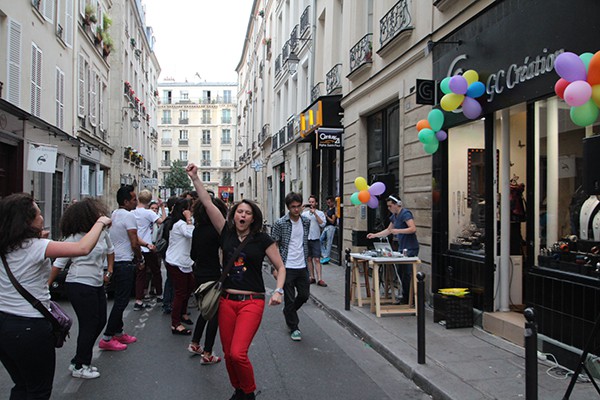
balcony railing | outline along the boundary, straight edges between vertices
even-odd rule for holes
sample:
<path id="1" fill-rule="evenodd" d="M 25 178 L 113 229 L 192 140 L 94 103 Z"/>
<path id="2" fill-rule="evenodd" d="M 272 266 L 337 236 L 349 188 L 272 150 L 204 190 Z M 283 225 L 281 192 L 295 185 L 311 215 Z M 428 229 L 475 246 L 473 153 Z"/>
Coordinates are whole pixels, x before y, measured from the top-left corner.
<path id="1" fill-rule="evenodd" d="M 286 142 L 292 141 L 294 137 L 294 120 L 292 119 L 288 121 L 286 128 Z"/>
<path id="2" fill-rule="evenodd" d="M 368 64 L 372 63 L 372 33 L 369 33 L 362 38 L 350 51 L 350 74 L 362 66 Z"/>
<path id="3" fill-rule="evenodd" d="M 179 124 L 187 124 L 189 123 L 189 119 L 187 118 L 179 118 Z"/>
<path id="4" fill-rule="evenodd" d="M 272 151 L 274 151 L 278 149 L 279 148 L 278 133 L 277 133 L 273 135 L 272 140 Z"/>
<path id="5" fill-rule="evenodd" d="M 168 118 L 164 117 L 161 119 L 161 123 L 164 124 L 170 124 L 172 123 L 172 119 L 170 117 Z"/>
<path id="6" fill-rule="evenodd" d="M 201 144 L 204 145 L 210 145 L 211 143 L 211 138 L 202 138 Z"/>
<path id="7" fill-rule="evenodd" d="M 303 12 L 300 19 L 300 33 L 299 31 L 300 36 L 303 36 L 306 31 L 310 28 L 310 19 L 309 14 L 310 6 L 307 6 Z"/>
<path id="8" fill-rule="evenodd" d="M 221 144 L 228 145 L 232 144 L 231 143 L 231 138 L 229 137 L 222 137 L 221 140 Z"/>
<path id="9" fill-rule="evenodd" d="M 172 138 L 161 138 L 161 145 L 166 146 L 171 146 L 172 144 Z"/>
<path id="10" fill-rule="evenodd" d="M 270 126 L 269 124 L 265 124 L 259 133 L 258 138 L 258 142 L 262 144 L 267 138 L 270 133 Z"/>
<path id="11" fill-rule="evenodd" d="M 188 139 L 179 139 L 178 144 L 179 142 L 179 146 L 188 146 L 189 142 Z"/>
<path id="12" fill-rule="evenodd" d="M 203 117 L 201 120 L 201 123 L 204 124 L 211 124 L 211 118 L 207 118 Z"/>
<path id="13" fill-rule="evenodd" d="M 201 162 L 201 166 L 202 166 L 206 167 L 211 166 L 211 160 L 209 159 L 202 159 Z"/>
<path id="14" fill-rule="evenodd" d="M 299 25 L 295 25 L 290 34 L 289 45 L 290 43 L 290 52 L 295 51 L 298 43 L 298 37 Z"/>
<path id="15" fill-rule="evenodd" d="M 282 58 L 282 63 L 285 63 L 289 57 L 290 51 L 290 40 L 287 40 L 282 48 L 281 56 Z"/>
<path id="16" fill-rule="evenodd" d="M 162 160 L 161 161 L 161 167 L 167 167 L 171 166 L 171 160 L 169 159 L 164 159 Z"/>
<path id="17" fill-rule="evenodd" d="M 281 72 L 282 66 L 281 54 L 276 57 L 274 65 L 275 67 L 275 76 L 276 76 Z"/>
<path id="18" fill-rule="evenodd" d="M 341 88 L 342 85 L 341 80 L 341 74 L 342 64 L 340 63 L 334 66 L 326 75 L 326 86 L 327 94 L 330 94 L 337 89 Z"/>
<path id="19" fill-rule="evenodd" d="M 397 3 L 396 3 L 380 21 L 380 43 L 381 47 L 387 44 L 401 33 L 412 28 L 411 23 L 411 17 L 408 8 L 408 0 L 401 0 Z"/>
<path id="20" fill-rule="evenodd" d="M 323 92 L 322 91 L 323 82 L 319 82 L 312 88 L 311 93 L 311 102 L 315 101 L 315 100 L 321 96 Z"/>
<path id="21" fill-rule="evenodd" d="M 286 126 L 285 126 L 279 130 L 278 133 L 278 142 L 280 147 L 284 145 L 286 142 Z"/>
<path id="22" fill-rule="evenodd" d="M 220 166 L 223 167 L 232 167 L 233 165 L 233 160 L 221 160 L 220 162 Z"/>
<path id="23" fill-rule="evenodd" d="M 221 119 L 221 123 L 224 124 L 231 124 L 231 117 L 222 117 Z"/>

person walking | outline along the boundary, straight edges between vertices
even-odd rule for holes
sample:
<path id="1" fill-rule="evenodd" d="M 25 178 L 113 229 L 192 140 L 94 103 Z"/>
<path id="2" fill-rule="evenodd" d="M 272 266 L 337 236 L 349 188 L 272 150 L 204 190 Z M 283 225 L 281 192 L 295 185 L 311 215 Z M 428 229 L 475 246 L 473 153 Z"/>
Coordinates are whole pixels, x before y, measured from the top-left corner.
<path id="1" fill-rule="evenodd" d="M 221 272 L 221 265 L 219 251 L 219 234 L 212 225 L 204 206 L 200 201 L 196 201 L 193 207 L 193 213 L 195 224 L 192 240 L 191 257 L 194 261 L 194 275 L 197 287 L 207 282 L 220 280 Z M 202 355 L 201 364 L 208 365 L 220 362 L 221 358 L 213 354 L 212 352 L 218 328 L 218 318 L 217 314 L 209 321 L 205 320 L 200 313 L 197 319 L 191 342 L 188 347 L 188 351 L 192 353 Z M 227 205 L 220 199 L 212 197 L 212 202 L 225 218 L 227 211 Z M 204 349 L 200 345 L 200 340 L 206 326 L 206 331 Z"/>
<path id="2" fill-rule="evenodd" d="M 419 244 L 416 233 L 417 231 L 412 212 L 404 208 L 399 196 L 390 195 L 386 200 L 387 207 L 391 214 L 389 218 L 390 222 L 387 228 L 379 232 L 366 234 L 368 239 L 388 237 L 390 235 L 394 235 L 397 241 L 398 251 L 402 252 L 405 248 L 407 257 L 417 257 L 419 252 Z M 412 278 L 412 265 L 407 264 L 397 266 L 397 270 L 402 284 L 402 295 L 401 304 L 408 304 L 409 300 L 410 286 Z"/>
<path id="3" fill-rule="evenodd" d="M 168 212 L 163 222 L 159 228 L 159 232 L 157 234 L 156 244 L 158 253 L 163 262 L 164 262 L 166 255 L 166 250 L 168 249 L 169 237 L 171 226 L 171 215 L 174 205 L 178 198 L 177 196 L 170 196 L 167 201 L 167 208 Z M 173 289 L 169 272 L 165 264 L 166 274 L 166 278 L 164 284 L 163 294 L 162 311 L 165 314 L 170 314 L 172 310 Z"/>
<path id="4" fill-rule="evenodd" d="M 172 334 L 181 335 L 191 335 L 191 330 L 187 328 L 181 323 L 194 324 L 187 313 L 188 300 L 195 287 L 193 271 L 193 261 L 190 257 L 192 239 L 194 227 L 192 221 L 192 217 L 191 208 L 192 200 L 185 198 L 180 198 L 176 202 L 171 215 L 170 227 L 169 242 L 166 254 L 165 262 L 173 287 L 174 293 L 171 316 L 171 330 Z"/>
<path id="5" fill-rule="evenodd" d="M 321 255 L 322 257 L 320 261 L 321 264 L 326 264 L 330 262 L 330 256 L 334 237 L 337 224 L 337 218 L 335 206 L 335 200 L 333 196 L 328 196 L 326 199 L 326 203 L 328 208 L 325 214 L 326 220 L 326 224 L 324 229 L 320 237 L 321 247 Z"/>
<path id="6" fill-rule="evenodd" d="M 310 228 L 308 238 L 308 264 L 311 284 L 316 283 L 320 286 L 326 287 L 327 285 L 322 278 L 322 270 L 320 261 L 321 257 L 321 241 L 320 243 L 321 230 L 326 224 L 325 214 L 317 208 L 318 204 L 316 196 L 310 194 L 309 199 L 309 203 L 302 215 L 310 220 Z"/>
<path id="7" fill-rule="evenodd" d="M 93 348 L 107 321 L 107 302 L 104 284 L 108 282 L 114 270 L 114 247 L 107 231 L 103 230 L 97 243 L 93 250 L 87 255 L 75 257 L 63 257 L 55 259 L 48 283 L 49 288 L 59 272 L 66 267 L 69 261 L 71 262 L 65 281 L 66 292 L 76 314 L 78 322 L 78 332 L 76 352 L 68 368 L 74 378 L 92 379 L 100 376 L 98 369 L 91 365 Z M 78 242 L 90 231 L 100 216 L 108 214 L 106 207 L 98 200 L 89 198 L 84 199 L 68 207 L 63 214 L 60 224 L 60 230 L 66 242 Z M 105 259 L 108 266 L 106 274 L 104 270 L 104 263 Z"/>
<path id="8" fill-rule="evenodd" d="M 125 185 L 118 189 L 116 197 L 119 208 L 112 213 L 113 224 L 110 230 L 110 238 L 114 246 L 115 261 L 113 273 L 111 278 L 114 289 L 114 301 L 103 336 L 99 343 L 99 348 L 106 351 L 121 351 L 126 349 L 129 344 L 136 342 L 137 338 L 123 332 L 124 325 L 123 314 L 129 303 L 132 287 L 134 283 L 135 269 L 143 268 L 144 260 L 140 248 L 137 230 L 137 223 L 134 215 L 131 211 L 137 207 L 137 197 L 133 186 Z"/>
<path id="9" fill-rule="evenodd" d="M 277 279 L 276 288 L 269 301 L 269 305 L 281 304 L 286 274 L 285 268 L 276 245 L 269 235 L 263 232 L 263 215 L 260 209 L 254 202 L 244 199 L 234 205 L 230 210 L 226 220 L 212 201 L 211 197 L 198 176 L 198 167 L 192 163 L 187 166 L 186 170 L 193 184 L 213 226 L 220 235 L 220 242 L 223 253 L 223 265 L 227 265 L 236 252 L 236 248 L 244 242 L 245 246 L 233 261 L 233 265 L 223 284 L 224 291 L 219 303 L 218 316 L 220 336 L 224 354 L 226 366 L 231 384 L 235 390 L 230 400 L 255 399 L 256 384 L 253 367 L 248 357 L 249 347 L 260 325 L 265 305 L 265 289 L 262 273 L 262 263 L 266 254 L 277 271 Z"/>
<path id="10" fill-rule="evenodd" d="M 56 338 L 53 333 L 52 323 L 19 293 L 9 278 L 8 269 L 12 272 L 19 284 L 46 307 L 50 307 L 50 292 L 47 284 L 51 269 L 50 259 L 64 257 L 76 257 L 88 255 L 95 247 L 105 227 L 110 226 L 112 220 L 105 216 L 99 216 L 89 231 L 78 242 L 58 242 L 47 239 L 48 232 L 43 230 L 44 219 L 38 206 L 30 194 L 16 193 L 0 199 L 0 253 L 3 265 L 0 270 L 0 360 L 14 383 L 10 393 L 10 399 L 50 399 L 55 371 L 55 348 Z"/>
<path id="11" fill-rule="evenodd" d="M 309 233 L 311 222 L 308 217 L 301 215 L 302 199 L 300 194 L 292 192 L 285 196 L 285 203 L 289 212 L 274 223 L 271 232 L 271 236 L 278 246 L 279 251 L 286 268 L 286 278 L 284 288 L 284 308 L 283 313 L 293 341 L 298 341 L 302 339 L 299 323 L 298 311 L 304 303 L 308 300 L 310 292 L 309 274 L 307 266 L 307 261 L 309 254 Z"/>

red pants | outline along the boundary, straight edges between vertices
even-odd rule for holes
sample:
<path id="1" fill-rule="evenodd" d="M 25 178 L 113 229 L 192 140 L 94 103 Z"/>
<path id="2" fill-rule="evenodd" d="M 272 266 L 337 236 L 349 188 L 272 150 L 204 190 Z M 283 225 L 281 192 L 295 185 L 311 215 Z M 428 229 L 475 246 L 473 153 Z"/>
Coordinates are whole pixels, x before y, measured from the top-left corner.
<path id="1" fill-rule="evenodd" d="M 265 300 L 257 300 L 235 301 L 221 298 L 218 314 L 220 337 L 223 349 L 227 369 L 231 384 L 234 388 L 243 390 L 246 393 L 250 393 L 256 390 L 253 368 L 248 357 L 248 351 L 251 343 L 259 327 L 261 322 L 265 304 Z"/>
<path id="2" fill-rule="evenodd" d="M 162 296 L 162 277 L 160 269 L 160 259 L 157 253 L 153 252 L 142 252 L 145 262 L 143 269 L 136 269 L 136 273 L 135 294 L 136 300 L 143 300 L 145 291 L 148 287 L 148 271 L 150 271 L 152 275 L 152 287 L 156 292 L 156 296 Z"/>
<path id="3" fill-rule="evenodd" d="M 183 272 L 176 266 L 164 263 L 168 266 L 167 267 L 172 284 L 174 293 L 172 304 L 172 310 L 171 314 L 172 326 L 176 329 L 181 323 L 181 316 L 187 313 L 188 300 L 192 292 L 196 289 L 194 276 L 192 272 L 186 273 Z"/>

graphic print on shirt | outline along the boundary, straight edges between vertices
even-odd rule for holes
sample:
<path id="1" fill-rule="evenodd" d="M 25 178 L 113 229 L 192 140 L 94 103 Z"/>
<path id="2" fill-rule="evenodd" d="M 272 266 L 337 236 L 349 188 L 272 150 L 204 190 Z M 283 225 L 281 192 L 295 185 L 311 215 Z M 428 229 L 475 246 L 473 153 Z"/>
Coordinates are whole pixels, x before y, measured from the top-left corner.
<path id="1" fill-rule="evenodd" d="M 246 262 L 246 253 L 241 251 L 238 257 L 234 262 L 231 269 L 229 273 L 229 276 L 233 282 L 243 282 L 244 274 L 247 269 Z"/>

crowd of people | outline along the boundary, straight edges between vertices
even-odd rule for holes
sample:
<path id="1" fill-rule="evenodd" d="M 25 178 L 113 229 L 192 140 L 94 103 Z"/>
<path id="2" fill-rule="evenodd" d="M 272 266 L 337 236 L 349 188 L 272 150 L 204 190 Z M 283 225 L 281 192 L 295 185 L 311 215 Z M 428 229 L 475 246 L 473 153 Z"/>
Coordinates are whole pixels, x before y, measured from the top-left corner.
<path id="1" fill-rule="evenodd" d="M 333 198 L 327 198 L 328 210 L 324 212 L 318 209 L 317 197 L 311 196 L 305 206 L 299 193 L 289 193 L 285 199 L 288 212 L 274 223 L 270 233 L 265 230 L 262 211 L 255 202 L 245 199 L 229 206 L 205 188 L 198 175 L 198 167 L 191 163 L 186 170 L 196 191 L 156 202 L 148 189 L 136 193 L 134 186 L 124 185 L 116 193 L 118 208 L 111 213 L 101 201 L 91 198 L 74 201 L 64 212 L 60 223 L 61 241 L 49 240 L 40 210 L 32 196 L 24 193 L 10 195 L 0 200 L 0 232 L 13 232 L 0 237 L 0 253 L 6 261 L 0 271 L 0 358 L 14 383 L 10 398 L 50 398 L 55 370 L 55 350 L 51 323 L 25 299 L 13 285 L 4 269 L 9 268 L 23 286 L 48 308 L 50 299 L 49 288 L 63 269 L 68 268 L 65 280 L 65 291 L 77 317 L 78 333 L 75 352 L 67 368 L 73 377 L 84 379 L 99 378 L 101 373 L 91 362 L 95 343 L 104 351 L 122 351 L 138 341 L 136 337 L 126 333 L 123 315 L 134 295 L 133 310 L 138 311 L 151 307 L 148 300 L 154 297 L 166 314 L 171 314 L 171 334 L 191 336 L 187 351 L 199 355 L 202 365 L 218 364 L 222 358 L 212 351 L 219 332 L 226 369 L 234 392 L 230 400 L 255 398 L 256 385 L 253 367 L 248 356 L 250 345 L 259 328 L 268 294 L 263 279 L 263 261 L 266 256 L 274 267 L 275 286 L 267 303 L 274 306 L 284 302 L 283 315 L 293 341 L 301 341 L 298 310 L 309 298 L 311 284 L 327 286 L 322 276 L 322 265 L 329 261 L 336 219 Z M 199 284 L 219 280 L 224 266 L 229 265 L 217 314 L 209 321 L 199 315 L 194 323 L 188 311 L 188 301 Z M 105 287 L 109 282 L 114 292 L 114 300 L 109 314 Z M 167 272 L 163 283 L 162 264 Z"/>

